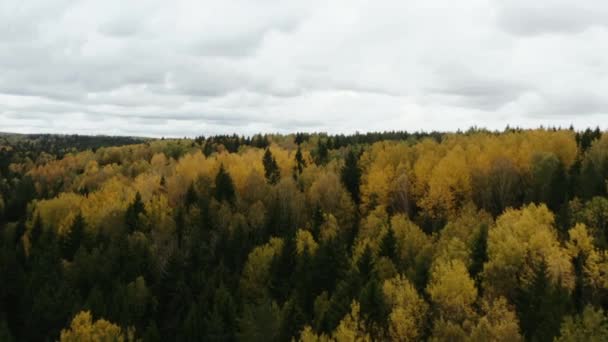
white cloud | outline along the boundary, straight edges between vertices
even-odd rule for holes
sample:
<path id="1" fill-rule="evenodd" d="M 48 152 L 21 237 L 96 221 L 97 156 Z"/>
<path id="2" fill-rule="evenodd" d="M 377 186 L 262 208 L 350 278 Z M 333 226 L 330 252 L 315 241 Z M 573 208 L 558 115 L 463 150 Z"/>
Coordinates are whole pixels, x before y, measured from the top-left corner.
<path id="1" fill-rule="evenodd" d="M 563 0 L 514 1 L 498 0 L 467 0 L 456 3 L 447 0 L 383 1 L 344 0 L 328 1 L 235 0 L 219 2 L 205 1 L 128 1 L 8 0 L 0 2 L 0 131 L 126 134 L 165 136 L 191 136 L 200 134 L 311 131 L 347 132 L 375 130 L 464 129 L 472 125 L 501 128 L 508 124 L 525 126 L 574 124 L 578 127 L 601 124 L 608 115 L 608 102 L 603 98 L 608 89 L 608 66 L 604 45 L 608 38 L 608 6 L 596 0 L 577 4 Z"/>

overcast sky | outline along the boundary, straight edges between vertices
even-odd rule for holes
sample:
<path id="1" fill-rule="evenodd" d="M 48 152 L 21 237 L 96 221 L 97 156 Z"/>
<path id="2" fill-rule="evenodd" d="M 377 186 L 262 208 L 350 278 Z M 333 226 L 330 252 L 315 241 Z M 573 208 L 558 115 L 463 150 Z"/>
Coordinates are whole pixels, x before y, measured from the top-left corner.
<path id="1" fill-rule="evenodd" d="M 608 1 L 536 0 L 478 0 L 362 1 L 354 0 L 150 1 L 0 0 L 0 131 L 161 136 L 192 136 L 201 134 L 310 131 L 345 132 L 380 130 L 453 130 L 476 126 L 501 129 L 507 126 L 570 125 L 607 127 L 608 117 Z"/>

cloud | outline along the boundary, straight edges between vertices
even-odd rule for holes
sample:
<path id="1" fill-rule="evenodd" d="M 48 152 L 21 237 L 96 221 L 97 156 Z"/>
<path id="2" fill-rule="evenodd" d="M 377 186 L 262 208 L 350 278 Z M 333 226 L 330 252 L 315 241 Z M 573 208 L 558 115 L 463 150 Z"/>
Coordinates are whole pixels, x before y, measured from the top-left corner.
<path id="1" fill-rule="evenodd" d="M 533 2 L 514 0 L 470 0 L 457 4 L 443 0 L 374 2 L 359 0 L 320 1 L 232 0 L 223 2 L 180 0 L 77 2 L 66 0 L 0 1 L 0 119 L 3 131 L 124 134 L 151 136 L 192 136 L 202 134 L 310 131 L 345 132 L 394 129 L 457 130 L 473 125 L 502 129 L 507 124 L 524 126 L 569 122 L 594 125 L 605 122 L 608 111 L 604 95 L 608 90 L 608 65 L 604 46 L 608 36 L 608 6 L 600 2 L 573 3 L 563 0 L 540 0 Z"/>
<path id="2" fill-rule="evenodd" d="M 535 35 L 549 33 L 573 34 L 579 33 L 591 27 L 608 25 L 608 6 L 600 1 L 588 1 L 576 2 L 564 0 L 554 0 L 532 1 L 517 0 L 515 1 L 505 1 L 499 6 L 498 19 L 500 26 L 505 30 L 510 33 L 518 35 Z"/>

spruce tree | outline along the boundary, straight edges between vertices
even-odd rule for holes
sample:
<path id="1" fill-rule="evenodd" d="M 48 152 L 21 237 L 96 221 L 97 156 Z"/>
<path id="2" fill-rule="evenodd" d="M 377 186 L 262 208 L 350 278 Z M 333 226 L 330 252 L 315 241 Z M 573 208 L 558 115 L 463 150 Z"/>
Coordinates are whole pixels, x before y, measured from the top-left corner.
<path id="1" fill-rule="evenodd" d="M 215 181 L 215 197 L 219 202 L 224 201 L 233 204 L 236 196 L 233 181 L 229 173 L 227 172 L 222 164 L 216 176 Z"/>
<path id="2" fill-rule="evenodd" d="M 397 240 L 395 236 L 394 231 L 390 226 L 388 231 L 385 235 L 381 241 L 380 247 L 379 256 L 383 256 L 389 258 L 391 261 L 396 262 L 397 250 Z"/>
<path id="3" fill-rule="evenodd" d="M 299 145 L 295 155 L 294 178 L 296 179 L 301 175 L 303 171 L 306 166 L 306 162 L 304 158 Z"/>
<path id="4" fill-rule="evenodd" d="M 329 153 L 327 144 L 322 141 L 321 138 L 319 138 L 317 146 L 316 156 L 316 160 L 315 161 L 317 165 L 325 165 L 328 161 L 328 153 Z"/>
<path id="5" fill-rule="evenodd" d="M 85 222 L 83 217 L 80 211 L 75 218 L 68 232 L 63 236 L 62 241 L 62 255 L 64 259 L 71 261 L 81 244 L 84 237 L 85 231 Z"/>
<path id="6" fill-rule="evenodd" d="M 341 178 L 342 182 L 351 195 L 352 198 L 355 204 L 360 204 L 360 188 L 361 176 L 362 172 L 358 165 L 358 158 L 352 148 L 346 156 L 345 160 L 345 164 L 341 170 Z"/>
<path id="7" fill-rule="evenodd" d="M 480 225 L 480 230 L 477 237 L 474 242 L 471 254 L 471 264 L 469 268 L 469 272 L 472 278 L 476 279 L 478 274 L 483 270 L 483 264 L 488 260 L 487 251 L 488 228 L 486 224 L 485 224 Z"/>
<path id="8" fill-rule="evenodd" d="M 139 214 L 145 214 L 145 208 L 142 199 L 141 195 L 138 191 L 135 196 L 134 200 L 127 209 L 125 216 L 125 220 L 129 233 L 133 232 L 140 229 L 141 223 L 139 218 Z"/>
<path id="9" fill-rule="evenodd" d="M 43 225 L 41 217 L 39 213 L 38 213 L 34 221 L 32 228 L 30 232 L 30 240 L 32 244 L 36 244 L 40 238 L 42 234 L 43 230 Z"/>
<path id="10" fill-rule="evenodd" d="M 277 184 L 280 179 L 280 171 L 278 165 L 269 148 L 267 148 L 264 154 L 263 159 L 263 164 L 265 171 L 265 176 L 269 184 Z"/>

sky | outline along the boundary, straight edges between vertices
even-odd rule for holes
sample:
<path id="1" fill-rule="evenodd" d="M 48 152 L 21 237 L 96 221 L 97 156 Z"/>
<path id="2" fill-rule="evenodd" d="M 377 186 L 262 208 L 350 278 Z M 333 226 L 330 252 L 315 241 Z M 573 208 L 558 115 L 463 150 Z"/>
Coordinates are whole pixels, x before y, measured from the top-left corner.
<path id="1" fill-rule="evenodd" d="M 24 133 L 65 133 L 180 137 L 217 134 L 291 133 L 296 131 L 340 133 L 392 130 L 457 130 L 474 126 L 495 129 L 513 126 L 608 127 L 608 1 L 534 0 L 397 0 L 305 0 L 210 1 L 122 0 L 87 1 L 67 0 L 1 0 L 0 5 L 0 131 Z"/>

